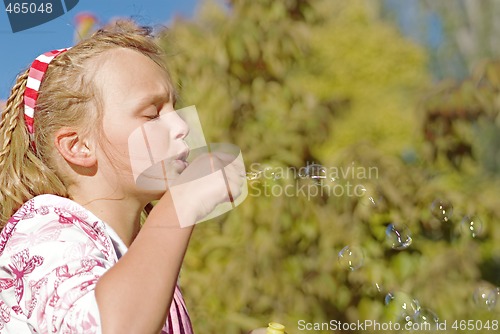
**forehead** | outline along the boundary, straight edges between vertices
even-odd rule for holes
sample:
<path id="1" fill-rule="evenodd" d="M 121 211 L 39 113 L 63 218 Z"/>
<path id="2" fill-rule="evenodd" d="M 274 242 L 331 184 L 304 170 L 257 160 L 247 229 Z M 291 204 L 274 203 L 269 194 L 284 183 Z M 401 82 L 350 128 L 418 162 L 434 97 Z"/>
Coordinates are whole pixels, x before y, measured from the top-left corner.
<path id="1" fill-rule="evenodd" d="M 100 56 L 98 69 L 95 76 L 96 82 L 103 93 L 104 103 L 112 102 L 112 100 L 120 101 L 122 104 L 140 97 L 146 97 L 150 95 L 172 94 L 171 89 L 171 84 L 165 70 L 148 57 L 136 51 L 122 48 L 118 48 L 105 52 Z"/>

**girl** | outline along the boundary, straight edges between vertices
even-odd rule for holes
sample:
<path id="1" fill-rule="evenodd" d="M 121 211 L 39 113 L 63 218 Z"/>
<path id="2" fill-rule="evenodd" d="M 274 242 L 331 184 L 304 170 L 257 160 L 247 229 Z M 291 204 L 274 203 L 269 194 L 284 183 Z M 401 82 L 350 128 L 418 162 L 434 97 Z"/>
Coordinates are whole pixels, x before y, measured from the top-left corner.
<path id="1" fill-rule="evenodd" d="M 127 140 L 134 129 L 162 115 L 168 115 L 169 122 L 165 132 L 165 140 L 180 163 L 170 164 L 169 174 L 177 177 L 176 181 L 182 183 L 183 178 L 192 180 L 198 165 L 227 165 L 223 155 L 211 154 L 199 157 L 187 167 L 185 138 L 189 130 L 186 124 L 174 111 L 175 95 L 169 75 L 161 60 L 161 53 L 147 30 L 127 21 L 122 21 L 103 29 L 68 50 L 57 50 L 39 57 L 28 70 L 19 76 L 7 101 L 0 125 L 0 194 L 2 231 L 0 237 L 0 333 L 192 333 L 191 323 L 181 294 L 176 282 L 194 223 L 220 203 L 229 200 L 226 185 L 215 184 L 206 188 L 190 182 L 177 193 L 174 207 L 170 191 L 158 192 L 137 187 L 132 174 Z M 226 170 L 227 184 L 236 195 L 244 173 L 235 167 Z M 141 212 L 154 200 L 159 200 L 140 229 Z M 180 229 L 179 220 L 187 222 L 190 227 Z"/>

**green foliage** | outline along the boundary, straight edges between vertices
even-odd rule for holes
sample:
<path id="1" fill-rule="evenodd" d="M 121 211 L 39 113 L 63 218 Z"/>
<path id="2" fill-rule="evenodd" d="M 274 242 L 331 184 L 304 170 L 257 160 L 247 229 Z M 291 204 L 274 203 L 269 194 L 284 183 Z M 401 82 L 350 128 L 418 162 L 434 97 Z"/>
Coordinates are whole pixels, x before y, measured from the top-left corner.
<path id="1" fill-rule="evenodd" d="M 380 20 L 373 1 L 233 0 L 227 9 L 206 1 L 194 21 L 177 20 L 160 41 L 169 55 L 167 60 L 181 91 L 181 105 L 197 105 L 208 142 L 232 142 L 241 147 L 248 170 L 261 176 L 248 182 L 249 196 L 241 206 L 227 215 L 197 226 L 180 276 L 196 332 L 204 333 L 245 333 L 272 320 L 286 324 L 289 333 L 298 333 L 297 324 L 300 319 L 310 322 L 351 321 L 362 319 L 397 321 L 396 306 L 384 307 L 384 295 L 389 292 L 401 291 L 437 313 L 441 319 L 486 319 L 492 314 L 475 308 L 470 299 L 476 283 L 481 278 L 494 281 L 498 255 L 494 242 L 500 232 L 493 223 L 500 215 L 492 196 L 493 183 L 477 196 L 466 186 L 467 177 L 443 164 L 427 161 L 414 112 L 421 93 L 428 84 L 423 50 L 401 37 L 393 27 Z M 390 223 L 405 224 L 413 234 L 410 249 L 398 251 L 386 246 L 385 228 Z M 363 249 L 364 259 L 362 267 L 352 272 L 339 265 L 337 253 L 347 245 Z M 479 239 L 466 238 L 459 228 L 462 214 L 479 214 L 487 228 Z M 448 223 L 438 221 L 429 213 L 429 205 L 438 197 L 452 201 L 455 212 Z M 304 167 L 313 163 L 324 165 L 329 176 L 320 183 L 302 176 Z M 456 141 L 456 135 L 444 140 Z M 470 166 L 477 168 L 472 158 Z"/>

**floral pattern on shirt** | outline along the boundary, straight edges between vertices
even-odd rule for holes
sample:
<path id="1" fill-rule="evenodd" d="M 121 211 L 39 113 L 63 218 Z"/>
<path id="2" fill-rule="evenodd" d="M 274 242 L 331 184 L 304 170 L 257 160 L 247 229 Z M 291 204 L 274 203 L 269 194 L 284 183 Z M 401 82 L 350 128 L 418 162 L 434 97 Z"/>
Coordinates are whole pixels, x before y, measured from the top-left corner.
<path id="1" fill-rule="evenodd" d="M 111 228 L 77 203 L 65 198 L 52 195 L 40 195 L 27 202 L 14 214 L 0 233 L 0 334 L 35 333 L 93 334 L 101 333 L 99 312 L 94 292 L 97 282 L 102 275 L 119 260 L 113 244 L 121 244 L 120 255 L 127 249 Z M 189 317 L 180 290 L 176 287 L 169 315 L 162 332 L 169 334 L 193 334 Z"/>

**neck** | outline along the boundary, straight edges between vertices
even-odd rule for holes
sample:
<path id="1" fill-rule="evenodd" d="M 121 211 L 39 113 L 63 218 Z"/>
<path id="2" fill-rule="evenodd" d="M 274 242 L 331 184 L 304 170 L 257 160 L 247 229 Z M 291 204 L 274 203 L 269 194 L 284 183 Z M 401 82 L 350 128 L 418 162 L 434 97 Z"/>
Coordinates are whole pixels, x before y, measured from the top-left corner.
<path id="1" fill-rule="evenodd" d="M 73 200 L 81 205 L 90 211 L 100 219 L 110 226 L 118 235 L 128 248 L 139 232 L 140 226 L 140 221 L 141 213 L 144 207 L 144 203 L 142 203 L 138 200 L 133 198 L 105 198 L 101 197 L 89 198 L 76 194 L 72 195 Z"/>

